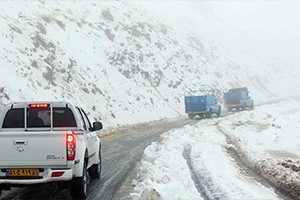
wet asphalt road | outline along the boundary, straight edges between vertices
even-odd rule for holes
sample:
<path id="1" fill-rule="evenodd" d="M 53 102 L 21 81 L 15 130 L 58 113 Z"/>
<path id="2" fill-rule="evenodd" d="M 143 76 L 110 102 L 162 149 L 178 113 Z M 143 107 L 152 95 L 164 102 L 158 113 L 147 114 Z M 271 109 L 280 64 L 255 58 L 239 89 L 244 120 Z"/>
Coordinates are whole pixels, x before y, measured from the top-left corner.
<path id="1" fill-rule="evenodd" d="M 152 142 L 160 140 L 160 135 L 172 129 L 182 127 L 188 124 L 196 124 L 198 120 L 179 119 L 174 121 L 155 124 L 157 125 L 144 125 L 130 129 L 128 129 L 108 135 L 102 138 L 102 166 L 101 179 L 91 179 L 88 188 L 88 199 L 103 199 L 107 200 L 114 199 L 131 199 L 129 194 L 133 188 L 131 185 L 131 179 L 134 178 L 136 165 L 138 164 L 142 157 L 144 149 Z M 23 188 L 14 188 L 10 191 L 3 191 L 2 194 L 1 199 L 11 199 L 15 200 L 28 199 L 71 199 L 69 191 L 66 189 L 62 190 L 58 189 L 56 185 L 48 184 L 43 186 Z"/>

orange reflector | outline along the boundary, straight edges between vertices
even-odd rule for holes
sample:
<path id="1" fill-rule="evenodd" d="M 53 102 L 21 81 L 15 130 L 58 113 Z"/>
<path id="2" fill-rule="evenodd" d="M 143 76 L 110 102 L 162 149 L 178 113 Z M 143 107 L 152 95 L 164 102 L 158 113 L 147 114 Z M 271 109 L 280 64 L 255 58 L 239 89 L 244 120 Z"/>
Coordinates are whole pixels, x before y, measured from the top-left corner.
<path id="1" fill-rule="evenodd" d="M 51 178 L 52 177 L 60 177 L 66 172 L 52 172 Z"/>
<path id="2" fill-rule="evenodd" d="M 51 105 L 49 104 L 29 104 L 29 107 L 32 108 L 47 108 Z"/>

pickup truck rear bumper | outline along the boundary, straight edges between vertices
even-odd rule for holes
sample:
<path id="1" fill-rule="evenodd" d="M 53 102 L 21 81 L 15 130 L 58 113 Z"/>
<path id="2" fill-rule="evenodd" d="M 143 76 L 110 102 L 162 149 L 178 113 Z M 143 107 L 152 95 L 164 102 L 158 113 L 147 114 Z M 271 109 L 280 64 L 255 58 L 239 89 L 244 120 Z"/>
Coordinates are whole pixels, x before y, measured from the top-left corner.
<path id="1" fill-rule="evenodd" d="M 189 111 L 185 113 L 189 114 L 205 114 L 208 112 L 206 111 Z"/>
<path id="2" fill-rule="evenodd" d="M 8 177 L 5 172 L 0 172 L 0 188 L 2 184 L 3 185 L 25 185 L 40 184 L 52 182 L 61 181 L 70 181 L 73 177 L 73 169 L 53 169 L 47 168 L 49 169 L 45 169 L 44 172 L 40 172 L 38 177 L 34 177 L 18 179 L 17 177 Z M 63 175 L 62 175 L 58 177 L 51 177 L 51 176 L 53 172 L 64 172 Z"/>
<path id="3" fill-rule="evenodd" d="M 242 104 L 233 104 L 229 105 L 231 104 L 228 105 L 227 103 L 226 108 L 239 108 L 243 106 Z"/>

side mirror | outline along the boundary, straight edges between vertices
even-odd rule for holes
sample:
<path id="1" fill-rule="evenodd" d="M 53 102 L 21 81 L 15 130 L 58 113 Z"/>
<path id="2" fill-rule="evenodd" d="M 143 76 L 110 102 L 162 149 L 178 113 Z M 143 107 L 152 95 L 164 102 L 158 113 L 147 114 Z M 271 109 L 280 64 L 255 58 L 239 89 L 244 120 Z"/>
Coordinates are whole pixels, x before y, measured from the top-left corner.
<path id="1" fill-rule="evenodd" d="M 96 131 L 103 129 L 103 126 L 101 122 L 93 122 L 93 130 Z"/>

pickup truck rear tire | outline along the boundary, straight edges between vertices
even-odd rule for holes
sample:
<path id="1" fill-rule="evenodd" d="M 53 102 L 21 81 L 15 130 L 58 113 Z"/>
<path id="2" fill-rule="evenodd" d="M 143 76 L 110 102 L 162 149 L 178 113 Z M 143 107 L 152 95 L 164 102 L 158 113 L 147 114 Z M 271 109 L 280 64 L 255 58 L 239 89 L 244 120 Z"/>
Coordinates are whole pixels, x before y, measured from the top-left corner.
<path id="1" fill-rule="evenodd" d="M 190 119 L 194 119 L 195 115 L 193 114 L 188 114 L 188 116 Z"/>
<path id="2" fill-rule="evenodd" d="M 246 110 L 247 107 L 245 102 L 242 108 L 242 110 Z"/>
<path id="3" fill-rule="evenodd" d="M 219 108 L 217 113 L 217 117 L 220 117 L 221 115 L 221 109 Z"/>
<path id="4" fill-rule="evenodd" d="M 99 161 L 98 159 L 99 163 L 98 164 L 94 164 L 89 168 L 88 173 L 89 171 L 89 176 L 92 178 L 100 178 L 101 174 L 101 162 L 102 164 L 101 159 L 101 147 L 99 147 Z"/>
<path id="5" fill-rule="evenodd" d="M 212 111 L 211 108 L 207 114 L 207 118 L 212 118 Z"/>
<path id="6" fill-rule="evenodd" d="M 73 179 L 71 184 L 70 189 L 72 199 L 78 200 L 82 200 L 86 199 L 87 195 L 87 185 L 88 181 L 87 170 L 87 165 L 85 161 L 83 168 L 83 173 L 82 177 L 77 177 Z"/>

